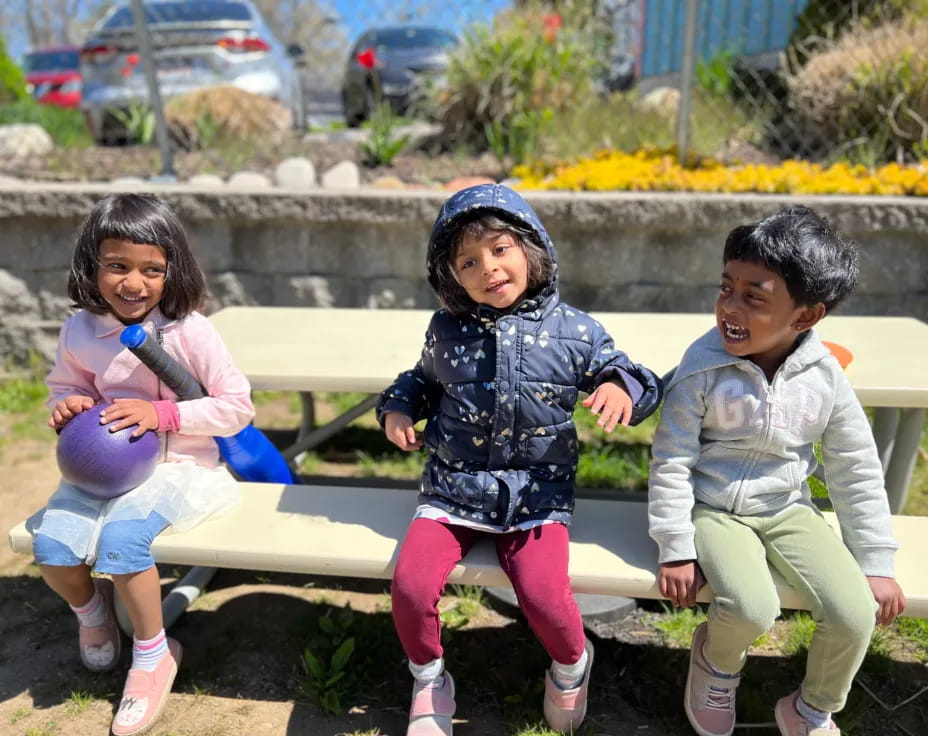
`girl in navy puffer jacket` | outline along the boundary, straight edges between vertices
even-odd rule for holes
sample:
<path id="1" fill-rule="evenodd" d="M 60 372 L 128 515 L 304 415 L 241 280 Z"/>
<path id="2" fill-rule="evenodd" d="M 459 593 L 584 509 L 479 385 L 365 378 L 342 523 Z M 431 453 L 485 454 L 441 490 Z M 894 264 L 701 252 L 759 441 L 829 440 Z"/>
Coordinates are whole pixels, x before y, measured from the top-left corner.
<path id="1" fill-rule="evenodd" d="M 445 307 L 433 315 L 419 362 L 383 393 L 377 412 L 388 438 L 403 450 L 416 450 L 423 444 L 412 425 L 427 418 L 424 443 L 428 456 L 422 478 L 420 503 L 399 554 L 392 586 L 393 618 L 415 679 L 408 735 L 450 734 L 454 703 L 454 680 L 444 670 L 437 605 L 449 573 L 478 539 L 493 535 L 501 567 L 511 580 L 526 618 L 554 662 L 546 677 L 544 715 L 553 730 L 574 731 L 584 718 L 593 652 L 569 585 L 567 528 L 573 508 L 578 442 L 572 415 L 580 391 L 590 394 L 582 403 L 598 416 L 598 424 L 610 433 L 617 424 L 636 424 L 657 409 L 663 389 L 655 373 L 631 362 L 594 318 L 559 301 L 556 254 L 550 238 L 530 206 L 515 192 L 502 185 L 481 185 L 460 191 L 445 203 L 433 228 L 428 251 L 428 279 Z"/>

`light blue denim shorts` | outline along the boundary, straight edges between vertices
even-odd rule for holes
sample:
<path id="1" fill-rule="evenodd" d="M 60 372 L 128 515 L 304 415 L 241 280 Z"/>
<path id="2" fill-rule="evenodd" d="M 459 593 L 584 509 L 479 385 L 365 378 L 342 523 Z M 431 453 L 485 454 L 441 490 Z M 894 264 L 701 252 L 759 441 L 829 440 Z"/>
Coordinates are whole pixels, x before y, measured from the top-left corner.
<path id="1" fill-rule="evenodd" d="M 155 562 L 151 554 L 151 546 L 156 536 L 169 525 L 168 519 L 153 511 L 146 519 L 120 520 L 105 524 L 100 533 L 94 570 L 100 573 L 115 574 L 127 574 L 141 572 L 153 567 Z M 36 533 L 33 540 L 34 559 L 39 565 L 60 566 L 76 566 L 85 563 L 67 545 L 45 534 Z"/>

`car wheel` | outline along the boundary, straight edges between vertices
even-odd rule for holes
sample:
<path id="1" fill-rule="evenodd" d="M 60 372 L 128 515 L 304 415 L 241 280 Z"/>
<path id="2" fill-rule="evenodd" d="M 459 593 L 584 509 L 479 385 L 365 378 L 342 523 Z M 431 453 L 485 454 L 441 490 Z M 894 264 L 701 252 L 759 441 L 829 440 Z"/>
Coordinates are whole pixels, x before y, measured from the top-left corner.
<path id="1" fill-rule="evenodd" d="M 343 112 L 347 126 L 351 128 L 355 128 L 359 126 L 363 120 L 363 116 L 358 112 L 352 110 L 349 101 L 349 96 L 344 89 L 342 92 L 342 98 Z"/>
<path id="2" fill-rule="evenodd" d="M 380 101 L 378 99 L 374 90 L 373 81 L 369 80 L 364 89 L 362 120 L 369 120 Z"/>

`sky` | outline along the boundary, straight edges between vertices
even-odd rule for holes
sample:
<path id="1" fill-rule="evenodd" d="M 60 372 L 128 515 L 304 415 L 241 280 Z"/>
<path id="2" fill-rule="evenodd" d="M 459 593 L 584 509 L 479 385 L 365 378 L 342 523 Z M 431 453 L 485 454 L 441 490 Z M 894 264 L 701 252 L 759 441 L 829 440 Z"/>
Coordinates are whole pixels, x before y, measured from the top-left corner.
<path id="1" fill-rule="evenodd" d="M 405 14 L 412 16 L 414 22 L 429 25 L 438 25 L 458 33 L 472 22 L 487 22 L 498 10 L 511 5 L 511 0 L 327 0 L 319 3 L 331 8 L 344 26 L 350 41 L 354 41 L 364 30 L 372 25 L 388 24 L 399 21 Z M 6 38 L 11 56 L 20 59 L 26 48 L 26 38 L 13 35 Z"/>
<path id="2" fill-rule="evenodd" d="M 392 0 L 330 0 L 329 4 L 344 24 L 352 41 L 358 37 L 360 33 L 371 25 L 394 22 L 400 19 L 405 11 L 413 16 L 412 22 L 428 25 L 436 25 L 458 32 L 472 22 L 487 22 L 498 10 L 511 5 L 511 0 L 421 0 L 410 2 Z"/>

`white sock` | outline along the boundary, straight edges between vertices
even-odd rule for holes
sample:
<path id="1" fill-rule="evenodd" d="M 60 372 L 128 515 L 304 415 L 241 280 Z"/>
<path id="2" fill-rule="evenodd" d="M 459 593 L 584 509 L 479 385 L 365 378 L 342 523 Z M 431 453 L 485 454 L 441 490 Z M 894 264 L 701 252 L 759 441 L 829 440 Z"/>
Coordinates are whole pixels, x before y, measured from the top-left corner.
<path id="1" fill-rule="evenodd" d="M 426 685 L 443 677 L 444 669 L 444 661 L 441 657 L 422 665 L 418 665 L 410 661 L 409 666 L 410 671 L 415 679 L 422 685 Z"/>
<path id="2" fill-rule="evenodd" d="M 819 710 L 806 703 L 801 696 L 796 699 L 796 710 L 802 717 L 816 728 L 830 728 L 831 713 Z"/>
<path id="3" fill-rule="evenodd" d="M 712 671 L 713 676 L 731 679 L 736 678 L 740 675 L 738 673 L 732 674 L 718 671 L 705 654 L 705 642 L 702 648 L 702 658 Z"/>
<path id="4" fill-rule="evenodd" d="M 104 599 L 94 585 L 94 593 L 90 600 L 82 606 L 71 606 L 71 608 L 77 616 L 81 625 L 87 627 L 97 627 L 103 625 L 106 612 Z"/>
<path id="5" fill-rule="evenodd" d="M 579 660 L 575 663 L 571 664 L 564 664 L 552 660 L 551 672 L 554 683 L 563 690 L 573 689 L 579 686 L 582 682 L 588 659 L 588 652 L 584 649 Z"/>
<path id="6" fill-rule="evenodd" d="M 141 669 L 150 672 L 154 670 L 164 655 L 168 653 L 168 649 L 166 635 L 163 629 L 154 637 L 147 640 L 143 640 L 133 637 L 132 666 L 133 669 Z"/>

